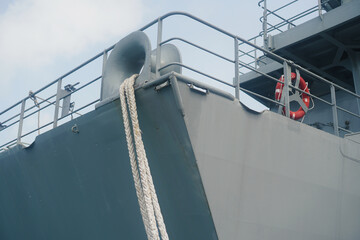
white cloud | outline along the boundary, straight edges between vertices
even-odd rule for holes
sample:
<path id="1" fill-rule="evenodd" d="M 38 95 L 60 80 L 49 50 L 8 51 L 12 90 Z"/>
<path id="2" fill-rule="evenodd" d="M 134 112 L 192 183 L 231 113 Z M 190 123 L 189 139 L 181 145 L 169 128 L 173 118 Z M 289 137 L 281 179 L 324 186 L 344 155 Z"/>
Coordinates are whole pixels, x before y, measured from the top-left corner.
<path id="1" fill-rule="evenodd" d="M 141 22 L 143 8 L 140 0 L 38 0 L 15 0 L 0 16 L 0 72 L 3 77 L 0 80 L 3 84 L 7 83 L 6 78 L 10 80 L 15 70 L 26 68 L 32 68 L 41 67 L 53 62 L 55 58 L 66 56 L 70 58 L 80 53 L 90 46 L 100 42 L 108 41 L 116 36 L 120 36 L 132 30 L 135 30 L 137 25 Z"/>

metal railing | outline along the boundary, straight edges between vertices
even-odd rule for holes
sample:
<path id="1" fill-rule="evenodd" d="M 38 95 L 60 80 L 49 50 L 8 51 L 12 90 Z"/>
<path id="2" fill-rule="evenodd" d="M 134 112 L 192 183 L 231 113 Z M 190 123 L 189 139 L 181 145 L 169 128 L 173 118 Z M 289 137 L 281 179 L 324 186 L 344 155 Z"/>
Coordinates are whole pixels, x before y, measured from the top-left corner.
<path id="1" fill-rule="evenodd" d="M 59 121 L 75 114 L 80 115 L 80 111 L 100 101 L 99 99 L 89 102 L 75 110 L 73 110 L 69 113 L 63 116 L 59 117 L 60 101 L 73 94 L 80 91 L 98 81 L 103 77 L 101 76 L 97 77 L 77 88 L 73 88 L 79 83 L 65 86 L 65 88 L 69 86 L 73 89 L 66 94 L 61 94 L 63 80 L 103 56 L 106 56 L 108 52 L 112 50 L 115 45 L 113 45 L 102 52 L 96 55 L 60 77 L 56 79 L 40 89 L 34 92 L 30 92 L 25 98 L 0 112 L 0 117 L 21 105 L 20 112 L 13 115 L 0 122 L 0 134 L 4 131 L 17 124 L 18 124 L 17 137 L 10 140 L 0 145 L 0 151 L 16 144 L 23 144 L 22 139 L 27 136 L 52 125 L 54 129 L 57 126 Z M 52 106 L 55 106 L 54 116 L 53 120 L 43 125 L 24 133 L 23 130 L 24 120 L 38 113 Z M 57 87 L 56 93 L 27 108 L 25 107 L 27 102 L 39 98 L 38 94 L 41 93 L 56 85 Z M 38 107 L 34 112 L 32 110 L 38 106 Z"/>
<path id="2" fill-rule="evenodd" d="M 290 28 L 297 26 L 296 21 L 297 21 L 309 16 L 310 15 L 317 12 L 317 15 L 313 16 L 319 16 L 322 20 L 322 4 L 324 4 L 324 1 L 318 0 L 316 5 L 301 11 L 290 17 L 285 17 L 280 15 L 279 11 L 288 9 L 292 7 L 297 2 L 300 0 L 294 0 L 279 7 L 274 10 L 270 10 L 267 6 L 267 0 L 260 0 L 257 5 L 263 9 L 263 16 L 259 18 L 263 25 L 263 30 L 258 34 L 263 37 L 264 41 L 264 45 L 268 48 L 268 34 L 274 31 L 278 33 L 284 32 Z M 268 18 L 272 17 L 272 21 Z M 292 11 L 295 9 L 289 9 Z"/>
<path id="3" fill-rule="evenodd" d="M 240 90 L 244 92 L 272 103 L 278 105 L 279 109 L 284 107 L 286 116 L 290 118 L 290 111 L 289 92 L 285 89 L 294 90 L 303 93 L 326 104 L 332 108 L 334 134 L 339 136 L 339 131 L 343 131 L 347 133 L 352 133 L 348 130 L 339 126 L 338 121 L 338 111 L 340 110 L 360 119 L 360 115 L 338 106 L 336 102 L 336 91 L 338 90 L 343 91 L 353 96 L 355 101 L 360 98 L 360 95 L 357 94 L 318 75 L 304 68 L 290 60 L 284 58 L 272 52 L 238 36 L 230 33 L 192 15 L 180 12 L 172 12 L 161 17 L 142 28 L 141 30 L 144 30 L 154 24 L 158 23 L 158 29 L 157 40 L 158 46 L 174 40 L 178 40 L 188 44 L 196 48 L 206 52 L 221 59 L 234 64 L 235 69 L 233 85 L 223 80 L 197 70 L 191 67 L 178 63 L 170 63 L 160 69 L 173 65 L 178 65 L 200 74 L 221 83 L 234 88 L 235 92 L 235 98 L 239 99 Z M 234 40 L 234 60 L 221 55 L 213 51 L 202 47 L 185 39 L 176 37 L 163 41 L 162 40 L 162 21 L 168 17 L 175 15 L 181 15 L 192 19 L 216 31 L 221 33 Z M 321 81 L 329 86 L 331 97 L 331 102 L 325 100 L 318 96 L 308 93 L 301 89 L 291 84 L 290 74 L 285 74 L 285 79 L 284 83 L 274 77 L 260 71 L 255 67 L 248 63 L 245 63 L 239 60 L 240 56 L 239 45 L 246 44 L 254 49 L 250 50 L 255 52 L 259 51 L 268 57 L 282 64 L 285 72 L 289 73 L 293 71 L 310 76 L 317 81 Z M 284 84 L 284 98 L 282 102 L 280 102 L 244 88 L 240 86 L 240 67 L 244 67 L 265 77 L 276 83 L 280 82 L 280 83 Z M 159 65 L 157 65 L 158 70 Z"/>
<path id="4" fill-rule="evenodd" d="M 157 25 L 156 44 L 157 49 L 156 62 L 156 77 L 160 77 L 159 71 L 171 65 L 177 65 L 227 86 L 232 88 L 236 99 L 240 99 L 240 91 L 244 92 L 250 95 L 275 104 L 281 108 L 285 107 L 287 117 L 289 117 L 290 106 L 289 97 L 289 92 L 285 89 L 292 89 L 306 94 L 327 104 L 332 107 L 334 133 L 339 136 L 339 131 L 351 132 L 346 129 L 339 127 L 337 119 L 339 110 L 360 118 L 358 114 L 336 105 L 336 90 L 341 90 L 351 95 L 356 99 L 360 99 L 360 96 L 351 91 L 331 82 L 328 80 L 264 48 L 258 46 L 254 43 L 224 30 L 216 26 L 190 14 L 182 12 L 172 12 L 162 16 L 139 29 L 143 32 L 152 26 Z M 35 132 L 40 129 L 53 125 L 53 128 L 57 127 L 57 121 L 66 117 L 98 102 L 100 99 L 90 102 L 73 112 L 59 118 L 59 101 L 68 96 L 60 94 L 62 87 L 62 80 L 100 57 L 103 57 L 103 67 L 104 67 L 108 52 L 112 50 L 115 44 L 82 64 L 63 75 L 42 88 L 1 112 L 0 117 L 4 114 L 16 107 L 21 106 L 21 111 L 6 120 L 1 122 L 0 134 L 4 130 L 13 125 L 18 123 L 18 132 L 17 137 L 1 145 L 0 149 L 13 144 L 21 144 L 21 139 L 26 136 Z M 182 16 L 199 23 L 216 32 L 220 33 L 233 41 L 233 57 L 230 58 L 204 47 L 180 37 L 172 37 L 166 40 L 162 40 L 163 34 L 163 21 L 172 16 Z M 181 63 L 175 62 L 170 63 L 165 66 L 160 67 L 161 45 L 175 41 L 179 41 L 213 56 L 234 66 L 232 83 L 214 76 L 190 66 Z M 253 52 L 260 52 L 264 54 L 268 57 L 282 64 L 285 73 L 293 71 L 306 74 L 317 80 L 327 84 L 331 91 L 331 102 L 325 100 L 310 93 L 306 93 L 301 89 L 292 85 L 288 74 L 285 74 L 285 82 L 282 82 L 273 76 L 263 73 L 256 68 L 239 60 L 240 55 L 239 44 L 244 44 L 252 48 Z M 281 82 L 284 86 L 285 91 L 283 91 L 284 99 L 280 102 L 240 86 L 240 66 L 255 72 L 275 83 Z M 54 117 L 53 121 L 24 134 L 22 131 L 23 121 L 30 116 L 50 106 L 55 105 Z M 26 115 L 26 113 L 35 107 L 25 108 L 26 101 L 53 85 L 57 85 L 57 92 L 40 103 L 41 104 L 48 102 L 48 104 Z M 80 87 L 73 92 L 70 92 L 68 95 L 80 90 L 101 79 L 101 76 L 98 77 Z"/>
<path id="5" fill-rule="evenodd" d="M 269 10 L 267 6 L 267 0 L 262 0 L 257 3 L 263 10 L 263 16 L 259 19 L 262 23 L 263 29 L 258 35 L 248 40 L 251 41 L 255 44 L 262 41 L 263 45 L 266 50 L 272 50 L 272 48 L 269 44 L 269 33 L 273 32 L 280 33 L 294 27 L 306 17 L 315 17 L 317 16 L 323 19 L 323 5 L 327 3 L 328 1 L 317 0 L 317 5 L 300 11 L 300 12 L 290 17 L 286 18 L 280 15 L 279 11 L 287 10 L 300 0 L 289 1 L 289 2 L 273 10 Z M 277 61 L 283 65 L 284 72 L 289 71 L 299 71 L 302 73 L 308 74 L 317 80 L 329 85 L 331 101 L 327 101 L 320 97 L 309 94 L 312 98 L 324 103 L 332 108 L 333 121 L 330 125 L 333 127 L 335 135 L 340 135 L 339 131 L 346 133 L 352 133 L 347 128 L 339 126 L 338 115 L 339 111 L 347 114 L 359 119 L 360 115 L 337 105 L 336 100 L 336 91 L 342 91 L 354 97 L 355 103 L 359 100 L 359 96 L 353 92 L 329 81 L 302 68 L 298 65 L 294 65 L 291 61 L 286 63 L 289 66 L 285 66 L 285 62 Z M 274 82 L 279 82 L 279 80 L 259 70 L 259 65 L 267 65 L 263 57 L 267 57 L 274 58 L 274 54 L 270 54 L 266 51 L 262 51 L 257 48 L 251 48 L 250 50 L 244 51 L 240 51 L 240 67 L 239 67 L 241 75 L 249 72 L 255 72 Z M 243 88 L 239 89 L 265 101 L 279 105 L 276 101 Z M 283 87 L 299 91 L 299 92 L 305 92 L 291 85 Z M 273 17 L 273 21 L 277 20 L 277 23 L 272 23 L 269 17 Z M 289 109 L 288 105 L 285 100 L 285 109 Z M 240 46 L 245 45 L 245 42 L 240 42 Z M 258 58 L 258 53 L 264 53 Z"/>
<path id="6" fill-rule="evenodd" d="M 306 17 L 313 16 L 320 16 L 321 20 L 323 18 L 322 13 L 323 10 L 322 5 L 326 3 L 327 1 L 318 0 L 317 5 L 316 5 L 301 11 L 290 17 L 285 17 L 281 15 L 280 11 L 285 11 L 289 9 L 293 12 L 294 10 L 296 11 L 298 9 L 290 9 L 300 0 L 293 0 L 279 7 L 274 10 L 270 10 L 267 6 L 267 0 L 260 0 L 257 5 L 263 9 L 263 16 L 259 19 L 262 24 L 262 31 L 257 35 L 247 40 L 252 42 L 255 44 L 262 44 L 266 49 L 271 50 L 271 46 L 269 44 L 269 34 L 273 32 L 280 33 L 294 27 Z M 240 54 L 239 56 L 243 62 L 250 66 L 255 66 L 253 67 L 258 68 L 259 64 L 267 64 L 258 55 L 257 49 L 253 49 L 245 51 L 240 49 Z M 245 72 L 241 71 L 245 68 L 240 66 L 240 74 L 245 74 Z M 240 43 L 240 47 L 241 45 L 244 43 Z"/>

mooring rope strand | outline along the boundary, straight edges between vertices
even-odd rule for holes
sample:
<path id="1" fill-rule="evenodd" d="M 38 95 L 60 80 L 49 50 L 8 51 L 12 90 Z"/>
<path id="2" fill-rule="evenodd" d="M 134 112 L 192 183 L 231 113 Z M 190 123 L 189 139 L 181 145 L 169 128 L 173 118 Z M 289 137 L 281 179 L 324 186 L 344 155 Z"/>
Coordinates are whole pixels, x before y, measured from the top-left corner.
<path id="1" fill-rule="evenodd" d="M 145 227 L 146 233 L 149 240 L 150 238 L 149 226 L 148 223 L 149 223 L 146 211 L 143 194 L 141 187 L 140 179 L 137 167 L 136 157 L 135 155 L 131 130 L 129 122 L 128 113 L 125 97 L 125 84 L 120 85 L 120 99 L 123 116 L 124 128 L 126 136 L 127 144 L 128 148 L 131 167 L 134 180 L 134 183 L 138 200 L 142 217 Z"/>
<path id="2" fill-rule="evenodd" d="M 147 213 L 150 229 L 151 239 L 157 240 L 159 239 L 158 230 L 157 232 L 156 222 L 150 189 L 148 179 L 148 177 L 144 161 L 144 150 L 140 148 L 141 135 L 137 117 L 136 110 L 136 103 L 134 107 L 134 103 L 132 97 L 131 91 L 131 87 L 130 85 L 134 83 L 135 78 L 131 78 L 126 80 L 125 81 L 125 93 L 126 93 L 128 108 L 129 106 L 130 117 L 132 121 L 134 141 L 135 145 L 136 154 L 138 158 L 138 170 L 139 170 L 142 189 Z"/>
<path id="3" fill-rule="evenodd" d="M 126 136 L 134 181 L 139 204 L 148 239 L 155 240 L 159 240 L 159 232 L 160 230 L 161 239 L 168 240 L 168 236 L 158 200 L 152 178 L 141 134 L 138 118 L 135 97 L 133 86 L 136 78 L 139 75 L 135 74 L 123 82 L 120 87 L 120 98 Z M 128 116 L 128 110 L 129 110 L 132 123 L 134 140 L 133 139 L 131 133 L 131 129 Z M 136 157 L 134 151 L 134 142 L 137 158 L 138 156 L 138 162 L 136 162 Z M 125 103 L 125 97 L 127 101 L 128 109 Z"/>

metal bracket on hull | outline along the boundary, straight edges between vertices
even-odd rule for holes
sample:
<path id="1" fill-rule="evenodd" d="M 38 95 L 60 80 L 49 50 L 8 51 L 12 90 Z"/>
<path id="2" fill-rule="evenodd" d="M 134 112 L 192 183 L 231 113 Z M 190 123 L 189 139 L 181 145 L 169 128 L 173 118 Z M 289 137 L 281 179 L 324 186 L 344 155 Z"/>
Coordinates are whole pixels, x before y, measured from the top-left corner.
<path id="1" fill-rule="evenodd" d="M 158 92 L 159 91 L 164 88 L 168 86 L 170 86 L 170 82 L 169 81 L 165 81 L 167 82 L 164 82 L 154 87 L 154 90 Z"/>
<path id="2" fill-rule="evenodd" d="M 208 89 L 203 88 L 196 86 L 193 84 L 188 84 L 189 88 L 192 90 L 205 95 L 208 94 Z"/>

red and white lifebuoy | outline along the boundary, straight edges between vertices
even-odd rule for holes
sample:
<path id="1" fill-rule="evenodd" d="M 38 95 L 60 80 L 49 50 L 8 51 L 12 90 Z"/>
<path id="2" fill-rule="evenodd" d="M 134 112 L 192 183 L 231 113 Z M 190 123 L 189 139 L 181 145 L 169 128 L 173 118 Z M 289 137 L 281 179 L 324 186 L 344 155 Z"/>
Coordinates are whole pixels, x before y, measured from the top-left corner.
<path id="1" fill-rule="evenodd" d="M 284 85 L 284 83 L 280 83 L 285 81 L 284 80 L 284 76 L 282 75 L 279 80 L 281 82 L 277 82 L 276 86 L 275 95 L 275 100 L 280 101 Z M 305 112 L 301 106 L 300 107 L 296 112 L 290 111 L 290 118 L 297 120 L 301 118 L 305 115 Z M 307 93 L 310 93 L 309 90 L 308 86 L 304 79 L 300 76 L 299 89 L 300 89 Z M 302 100 L 307 107 L 309 107 L 310 101 L 310 96 L 304 93 L 301 93 L 301 96 Z M 295 73 L 291 73 L 291 80 L 294 81 L 296 80 L 296 75 Z M 285 116 L 285 107 L 284 106 L 282 112 Z"/>

